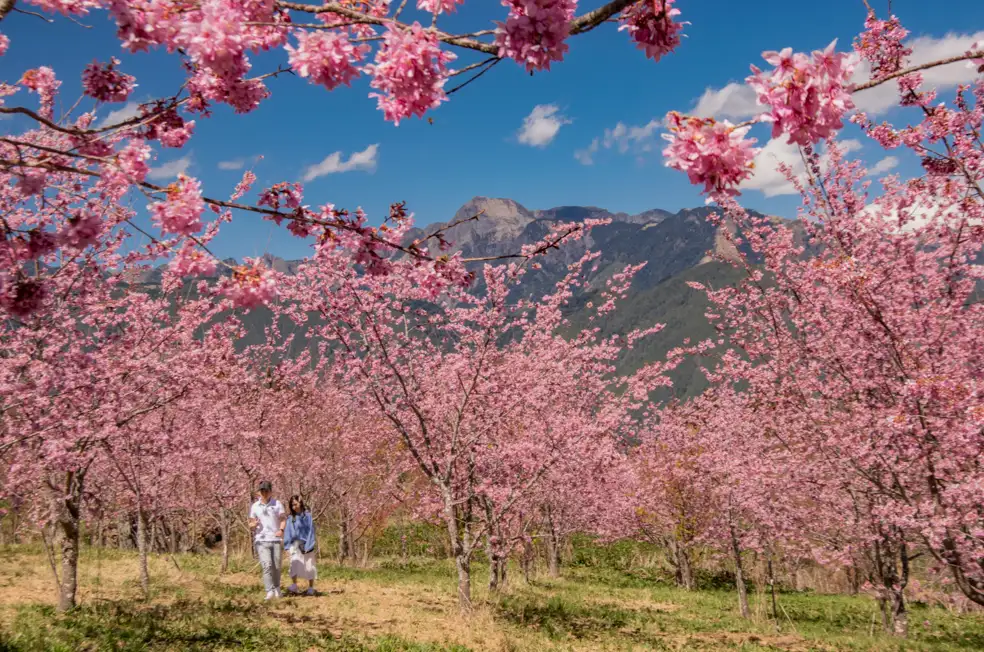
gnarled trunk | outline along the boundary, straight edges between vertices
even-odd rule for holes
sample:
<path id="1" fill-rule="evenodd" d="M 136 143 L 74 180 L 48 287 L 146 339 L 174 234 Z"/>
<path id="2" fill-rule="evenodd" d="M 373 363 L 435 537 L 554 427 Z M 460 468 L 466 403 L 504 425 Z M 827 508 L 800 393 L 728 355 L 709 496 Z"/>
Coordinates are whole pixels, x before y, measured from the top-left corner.
<path id="1" fill-rule="evenodd" d="M 882 612 L 882 624 L 885 632 L 900 637 L 908 637 L 908 620 L 907 607 L 904 593 L 909 577 L 909 561 L 906 541 L 901 533 L 895 531 L 894 536 L 885 536 L 875 541 L 872 550 L 874 571 L 881 588 L 879 602 Z"/>

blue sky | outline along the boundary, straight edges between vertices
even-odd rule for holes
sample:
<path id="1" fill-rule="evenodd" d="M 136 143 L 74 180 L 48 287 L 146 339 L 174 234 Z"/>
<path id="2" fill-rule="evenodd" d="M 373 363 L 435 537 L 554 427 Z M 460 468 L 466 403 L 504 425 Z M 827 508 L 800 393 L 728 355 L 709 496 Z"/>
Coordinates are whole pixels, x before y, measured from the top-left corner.
<path id="1" fill-rule="evenodd" d="M 763 50 L 790 46 L 798 50 L 820 49 L 836 37 L 843 51 L 862 27 L 864 12 L 861 0 L 826 3 L 796 3 L 764 0 L 751 4 L 680 0 L 687 37 L 677 51 L 654 65 L 612 24 L 571 39 L 567 58 L 550 72 L 529 76 L 519 65 L 506 60 L 431 114 L 434 124 L 414 118 L 395 126 L 384 121 L 364 79 L 330 93 L 299 78 L 286 76 L 268 82 L 273 95 L 251 114 L 241 117 L 219 106 L 211 119 L 198 120 L 195 136 L 184 150 L 158 150 L 158 176 L 182 168 L 201 179 L 208 195 L 227 198 L 243 172 L 218 167 L 263 156 L 254 167 L 261 188 L 283 180 L 299 182 L 309 168 L 335 153 L 353 169 L 317 177 L 304 184 L 308 205 L 330 202 L 349 209 L 361 206 L 378 218 L 391 202 L 405 200 L 420 224 L 449 219 L 459 206 L 475 195 L 513 198 L 531 209 L 562 205 L 598 205 L 614 211 L 638 212 L 656 207 L 672 210 L 703 204 L 703 199 L 682 174 L 663 167 L 658 123 L 669 109 L 687 111 L 698 105 L 720 117 L 744 118 L 750 109 L 747 92 L 726 84 L 742 81 Z M 132 99 L 140 101 L 177 91 L 183 79 L 179 57 L 158 51 L 130 56 L 122 52 L 106 13 L 99 11 L 81 20 L 92 28 L 85 29 L 60 16 L 50 25 L 32 16 L 11 13 L 1 26 L 13 43 L 0 61 L 6 81 L 31 66 L 50 65 L 63 81 L 61 101 L 66 108 L 80 95 L 79 76 L 86 63 L 118 55 L 140 84 Z M 918 57 L 963 51 L 975 35 L 984 39 L 984 5 L 978 0 L 946 0 L 929 12 L 925 2 L 894 0 L 893 9 L 911 31 Z M 216 240 L 214 250 L 221 256 L 251 256 L 268 252 L 289 258 L 304 256 L 310 244 L 253 215 L 238 215 Z M 746 206 L 791 217 L 799 199 L 783 192 L 781 181 L 765 172 L 743 192 Z M 505 16 L 505 9 L 493 0 L 470 0 L 465 10 L 444 23 L 444 30 L 459 32 L 478 30 Z M 888 158 L 871 143 L 849 143 L 869 165 L 901 172 L 915 171 L 913 160 Z M 929 79 L 950 90 L 971 72 L 957 63 Z M 282 51 L 252 57 L 254 73 L 268 72 L 287 60 Z M 867 106 L 892 118 L 884 93 L 872 92 Z M 0 122 L 0 132 L 15 132 L 26 124 L 16 117 Z M 458 52 L 457 68 L 477 60 L 471 52 Z M 519 131 L 532 113 L 532 135 L 521 139 Z M 602 4 L 601 0 L 581 1 L 579 13 Z M 776 142 L 766 154 L 788 155 Z M 842 138 L 853 142 L 859 135 L 848 128 Z M 100 108 L 100 119 L 121 105 Z M 34 103 L 36 99 L 15 97 L 7 101 Z M 765 146 L 768 132 L 753 132 Z M 881 11 L 885 0 L 873 0 Z"/>

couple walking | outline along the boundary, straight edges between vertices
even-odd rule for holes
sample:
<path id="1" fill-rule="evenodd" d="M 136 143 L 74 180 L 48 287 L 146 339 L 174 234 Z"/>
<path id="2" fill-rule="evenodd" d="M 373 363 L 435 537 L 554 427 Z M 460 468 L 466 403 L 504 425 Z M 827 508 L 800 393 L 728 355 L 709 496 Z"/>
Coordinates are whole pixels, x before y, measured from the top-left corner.
<path id="1" fill-rule="evenodd" d="M 258 557 L 261 565 L 267 600 L 282 597 L 280 588 L 283 553 L 285 548 L 290 551 L 289 573 L 293 582 L 286 591 L 296 594 L 301 592 L 296 583 L 299 578 L 308 580 L 307 595 L 315 595 L 314 584 L 317 574 L 315 559 L 316 542 L 312 516 L 301 498 L 297 495 L 292 495 L 288 503 L 289 512 L 272 494 L 272 485 L 268 480 L 259 483 L 259 499 L 250 507 L 249 526 L 255 533 L 255 544 Z"/>

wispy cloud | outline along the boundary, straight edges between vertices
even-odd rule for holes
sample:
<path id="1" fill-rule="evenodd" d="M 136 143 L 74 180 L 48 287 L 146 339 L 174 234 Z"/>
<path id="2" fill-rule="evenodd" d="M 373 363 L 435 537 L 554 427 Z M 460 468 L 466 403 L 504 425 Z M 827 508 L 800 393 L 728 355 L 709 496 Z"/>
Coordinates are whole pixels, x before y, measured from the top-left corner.
<path id="1" fill-rule="evenodd" d="M 522 126 L 518 132 L 518 139 L 520 143 L 531 146 L 544 147 L 553 141 L 562 126 L 571 123 L 570 119 L 559 113 L 558 105 L 537 105 L 525 119 Z"/>
<path id="2" fill-rule="evenodd" d="M 356 170 L 374 172 L 376 168 L 379 144 L 373 144 L 359 152 L 352 153 L 347 159 L 343 160 L 343 154 L 339 151 L 332 153 L 319 163 L 306 168 L 302 178 L 304 182 L 309 182 L 319 177 Z"/>
<path id="3" fill-rule="evenodd" d="M 177 177 L 180 174 L 186 173 L 192 164 L 192 156 L 189 154 L 186 156 L 170 161 L 159 166 L 150 168 L 147 177 L 152 180 L 165 180 Z"/>
<path id="4" fill-rule="evenodd" d="M 99 123 L 99 127 L 115 125 L 140 115 L 139 108 L 139 103 L 130 101 L 122 107 L 109 113 L 104 120 Z"/>
<path id="5" fill-rule="evenodd" d="M 614 149 L 623 154 L 631 152 L 638 154 L 652 151 L 656 143 L 656 136 L 661 124 L 660 120 L 654 119 L 643 125 L 628 125 L 619 121 L 614 127 L 605 129 L 602 136 L 594 138 L 588 147 L 575 151 L 574 158 L 584 165 L 593 165 L 595 155 L 602 149 L 610 150 Z"/>
<path id="6" fill-rule="evenodd" d="M 899 159 L 894 156 L 886 156 L 873 166 L 869 171 L 869 175 L 878 175 L 886 173 L 897 167 L 899 163 Z"/>
<path id="7" fill-rule="evenodd" d="M 235 160 L 221 161 L 217 164 L 218 169 L 223 170 L 238 170 L 242 169 L 245 165 L 247 159 L 233 159 Z"/>

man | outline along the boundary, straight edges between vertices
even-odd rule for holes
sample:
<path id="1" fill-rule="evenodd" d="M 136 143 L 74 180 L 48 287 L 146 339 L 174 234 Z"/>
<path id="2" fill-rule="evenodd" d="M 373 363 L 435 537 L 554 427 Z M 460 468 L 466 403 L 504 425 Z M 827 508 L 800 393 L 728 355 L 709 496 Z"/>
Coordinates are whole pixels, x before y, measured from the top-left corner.
<path id="1" fill-rule="evenodd" d="M 263 579 L 266 590 L 266 600 L 281 597 L 280 587 L 283 551 L 283 536 L 286 523 L 286 512 L 281 503 L 272 497 L 272 484 L 268 481 L 262 481 L 259 485 L 260 498 L 250 508 L 249 525 L 255 532 L 255 543 L 262 570 Z"/>

